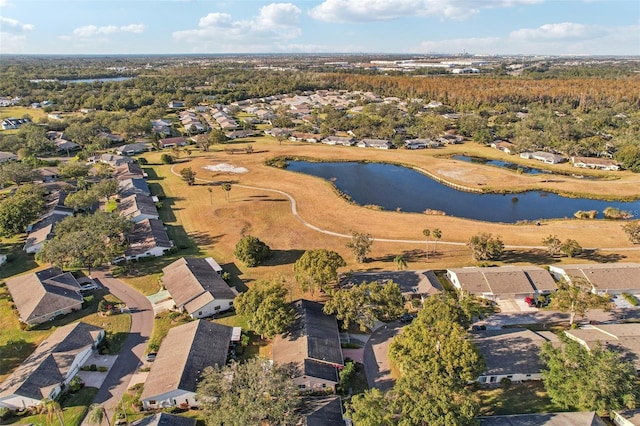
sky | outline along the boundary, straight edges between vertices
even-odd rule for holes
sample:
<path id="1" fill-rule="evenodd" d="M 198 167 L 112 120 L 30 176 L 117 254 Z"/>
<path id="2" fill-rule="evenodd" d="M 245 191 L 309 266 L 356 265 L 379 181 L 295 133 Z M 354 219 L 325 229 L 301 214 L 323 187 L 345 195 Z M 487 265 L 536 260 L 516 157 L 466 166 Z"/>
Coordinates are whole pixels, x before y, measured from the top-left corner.
<path id="1" fill-rule="evenodd" d="M 292 0 L 285 2 L 252 0 L 0 0 L 0 54 L 208 54 L 235 53 L 357 53 L 435 54 L 618 55 L 640 55 L 640 0 Z"/>

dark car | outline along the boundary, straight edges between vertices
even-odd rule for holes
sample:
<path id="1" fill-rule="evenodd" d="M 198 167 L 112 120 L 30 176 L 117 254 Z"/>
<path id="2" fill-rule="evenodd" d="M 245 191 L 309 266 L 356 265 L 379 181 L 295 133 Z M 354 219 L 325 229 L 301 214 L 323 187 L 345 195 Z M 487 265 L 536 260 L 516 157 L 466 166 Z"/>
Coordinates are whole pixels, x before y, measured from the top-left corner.
<path id="1" fill-rule="evenodd" d="M 157 353 L 153 352 L 146 355 L 146 361 L 149 362 L 153 362 L 155 359 L 157 355 Z"/>
<path id="2" fill-rule="evenodd" d="M 403 323 L 411 323 L 416 316 L 415 314 L 405 313 L 400 317 L 400 321 Z"/>

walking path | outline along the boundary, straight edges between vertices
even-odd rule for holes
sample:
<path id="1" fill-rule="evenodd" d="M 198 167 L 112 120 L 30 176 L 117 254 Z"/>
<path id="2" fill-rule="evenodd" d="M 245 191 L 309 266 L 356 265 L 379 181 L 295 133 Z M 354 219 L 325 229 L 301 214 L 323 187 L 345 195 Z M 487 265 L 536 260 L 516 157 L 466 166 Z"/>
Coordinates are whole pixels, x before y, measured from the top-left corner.
<path id="1" fill-rule="evenodd" d="M 351 239 L 352 235 L 345 234 L 332 231 L 321 228 L 310 223 L 300 216 L 298 212 L 296 200 L 293 196 L 281 190 L 238 184 L 233 185 L 237 187 L 259 191 L 263 191 L 275 193 L 282 195 L 289 199 L 293 216 L 301 223 L 308 228 L 324 234 L 347 239 Z M 372 241 L 395 243 L 420 244 L 424 245 L 424 240 L 415 240 L 395 239 L 377 238 L 373 237 Z M 624 247 L 620 248 L 583 248 L 586 250 L 625 251 L 640 250 L 640 247 Z M 504 247 L 508 249 L 546 249 L 545 246 L 508 245 L 507 245 Z M 455 242 L 438 240 L 438 244 L 442 244 L 456 246 L 467 246 L 467 244 L 462 242 Z M 217 181 L 198 178 L 194 180 L 209 183 L 213 183 Z M 175 164 L 170 169 L 175 176 L 181 176 L 174 170 Z"/>

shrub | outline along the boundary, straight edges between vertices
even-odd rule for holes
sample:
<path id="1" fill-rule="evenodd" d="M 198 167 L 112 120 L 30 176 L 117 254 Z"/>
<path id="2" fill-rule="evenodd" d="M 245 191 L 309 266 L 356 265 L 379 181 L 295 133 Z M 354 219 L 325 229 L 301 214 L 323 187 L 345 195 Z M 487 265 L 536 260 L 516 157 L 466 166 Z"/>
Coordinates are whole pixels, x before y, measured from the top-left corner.
<path id="1" fill-rule="evenodd" d="M 248 235 L 244 235 L 238 242 L 235 247 L 234 254 L 235 256 L 249 267 L 253 267 L 256 266 L 271 256 L 271 250 L 269 246 L 255 237 Z"/>
<path id="2" fill-rule="evenodd" d="M 7 407 L 0 407 L 0 420 L 4 420 L 10 417 L 12 413 L 11 412 Z"/>
<path id="3" fill-rule="evenodd" d="M 174 162 L 174 157 L 168 154 L 162 154 L 161 158 L 161 162 L 164 164 L 173 164 Z"/>
<path id="4" fill-rule="evenodd" d="M 148 160 L 146 158 L 142 157 L 141 157 L 137 159 L 138 164 L 142 165 L 146 165 L 148 164 Z"/>
<path id="5" fill-rule="evenodd" d="M 500 383 L 502 387 L 506 389 L 510 388 L 512 384 L 512 380 L 507 377 L 505 377 L 501 379 Z"/>
<path id="6" fill-rule="evenodd" d="M 99 366 L 97 370 L 97 371 L 102 372 L 107 372 L 108 370 L 109 369 L 105 366 Z"/>
<path id="7" fill-rule="evenodd" d="M 573 214 L 575 215 L 573 216 L 579 219 L 595 219 L 598 214 L 598 210 L 594 210 L 584 211 L 580 210 Z"/>
<path id="8" fill-rule="evenodd" d="M 79 391 L 83 386 L 84 388 L 84 384 L 79 376 L 75 376 L 69 383 L 69 391 L 74 393 Z"/>
<path id="9" fill-rule="evenodd" d="M 638 300 L 636 297 L 628 293 L 622 293 L 622 297 L 630 304 L 633 306 L 638 306 L 640 302 Z"/>
<path id="10" fill-rule="evenodd" d="M 611 219 L 615 220 L 626 219 L 633 217 L 633 216 L 630 212 L 618 209 L 619 208 L 612 207 L 608 207 L 603 210 L 603 215 L 605 219 Z"/>
<path id="11" fill-rule="evenodd" d="M 91 364 L 89 370 L 92 371 L 97 371 L 97 365 L 95 364 Z"/>

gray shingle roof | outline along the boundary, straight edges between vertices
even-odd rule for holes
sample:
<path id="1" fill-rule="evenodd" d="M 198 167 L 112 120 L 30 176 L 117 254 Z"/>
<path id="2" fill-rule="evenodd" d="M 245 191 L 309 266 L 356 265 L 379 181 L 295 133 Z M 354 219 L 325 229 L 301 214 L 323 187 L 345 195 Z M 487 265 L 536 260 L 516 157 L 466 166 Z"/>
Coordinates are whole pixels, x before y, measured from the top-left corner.
<path id="1" fill-rule="evenodd" d="M 328 397 L 305 398 L 304 401 L 303 415 L 306 421 L 306 426 L 345 426 L 345 422 L 343 416 L 342 407 L 340 397 L 336 396 L 332 396 Z"/>
<path id="2" fill-rule="evenodd" d="M 80 322 L 66 325 L 58 328 L 44 341 L 37 347 L 33 354 L 26 359 L 0 386 L 0 396 L 15 394 L 39 400 L 49 396 L 50 391 L 64 380 L 76 356 L 94 343 L 103 330 L 99 327 Z"/>
<path id="3" fill-rule="evenodd" d="M 205 305 L 193 306 L 186 306 L 191 301 L 209 293 L 213 299 L 235 299 L 236 294 L 218 274 L 207 260 L 202 258 L 194 258 L 189 257 L 179 259 L 164 268 L 162 280 L 165 287 L 168 290 L 178 307 L 185 306 L 190 313 Z M 212 299 L 207 299 L 207 303 Z"/>
<path id="4" fill-rule="evenodd" d="M 155 247 L 172 248 L 173 244 L 168 235 L 161 220 L 157 219 L 145 219 L 135 224 L 132 231 L 127 236 L 130 244 L 125 252 L 127 256 L 135 256 L 143 254 Z"/>
<path id="5" fill-rule="evenodd" d="M 83 298 L 80 292 L 80 285 L 70 272 L 64 273 L 59 268 L 49 268 L 44 270 L 7 279 L 6 284 L 23 322 L 30 323 L 40 317 L 62 310 L 68 309 L 82 303 Z"/>
<path id="6" fill-rule="evenodd" d="M 231 327 L 203 320 L 196 320 L 186 324 L 170 329 L 161 345 L 146 382 L 140 400 L 152 399 L 169 391 L 178 389 L 188 391 L 195 392 L 201 374 L 207 366 L 224 366 L 226 362 L 232 331 Z"/>
<path id="7" fill-rule="evenodd" d="M 481 426 L 604 426 L 607 424 L 594 412 L 561 412 L 559 413 L 546 413 L 530 414 L 481 417 L 479 419 Z"/>
<path id="8" fill-rule="evenodd" d="M 133 423 L 134 426 L 196 426 L 196 419 L 178 416 L 166 413 L 158 413 L 151 416 L 144 418 Z"/>

